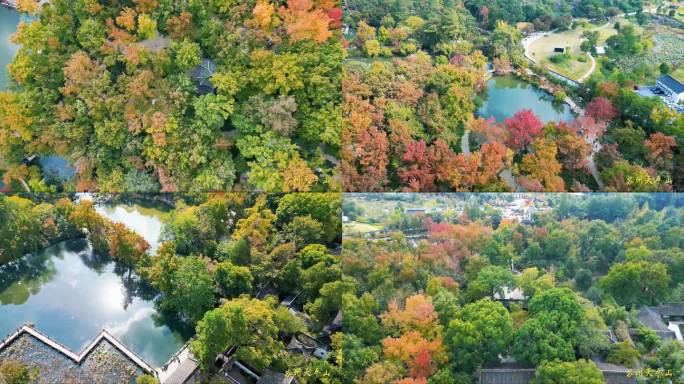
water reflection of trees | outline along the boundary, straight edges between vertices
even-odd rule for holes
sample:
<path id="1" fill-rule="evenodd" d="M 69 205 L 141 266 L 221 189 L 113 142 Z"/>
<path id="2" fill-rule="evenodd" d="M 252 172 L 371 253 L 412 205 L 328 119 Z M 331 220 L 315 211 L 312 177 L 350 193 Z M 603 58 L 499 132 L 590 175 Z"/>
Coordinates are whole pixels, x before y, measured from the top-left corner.
<path id="1" fill-rule="evenodd" d="M 103 253 L 93 252 L 92 248 L 88 242 L 86 242 L 87 246 L 87 250 L 83 250 L 74 251 L 79 257 L 85 266 L 97 273 L 98 275 L 106 272 L 106 267 L 114 261 L 107 253 Z"/>
<path id="2" fill-rule="evenodd" d="M 101 195 L 99 194 L 93 195 L 93 199 L 96 205 L 104 205 L 110 207 L 114 207 L 118 205 L 123 205 L 125 208 L 133 206 L 137 206 L 143 209 L 143 214 L 148 214 L 151 216 L 158 216 L 160 212 L 164 213 L 172 209 L 177 196 L 172 194 L 164 194 L 151 196 L 146 194 L 138 194 L 128 193 L 126 194 L 113 194 Z M 149 210 L 149 212 L 144 212 L 145 210 Z"/>
<path id="3" fill-rule="evenodd" d="M 124 301 L 122 304 L 124 309 L 127 309 L 134 299 L 139 298 L 145 301 L 153 301 L 158 294 L 158 291 L 146 280 L 135 273 L 132 267 L 117 262 L 114 267 L 114 273 L 120 277 L 124 288 Z"/>
<path id="4" fill-rule="evenodd" d="M 39 293 L 42 286 L 51 281 L 55 276 L 57 272 L 52 258 L 55 254 L 59 254 L 61 249 L 67 249 L 71 251 L 77 251 L 85 248 L 88 244 L 83 240 L 75 240 L 59 243 L 49 247 L 40 252 L 28 255 L 10 264 L 4 266 L 0 271 L 0 304 L 5 305 L 11 304 L 16 305 L 24 304 L 28 300 L 30 296 Z"/>
<path id="5" fill-rule="evenodd" d="M 195 335 L 195 327 L 180 319 L 177 314 L 161 310 L 157 302 L 155 305 L 156 312 L 151 317 L 155 326 L 159 327 L 163 326 L 167 326 L 172 332 L 177 333 L 185 340 L 188 340 Z"/>

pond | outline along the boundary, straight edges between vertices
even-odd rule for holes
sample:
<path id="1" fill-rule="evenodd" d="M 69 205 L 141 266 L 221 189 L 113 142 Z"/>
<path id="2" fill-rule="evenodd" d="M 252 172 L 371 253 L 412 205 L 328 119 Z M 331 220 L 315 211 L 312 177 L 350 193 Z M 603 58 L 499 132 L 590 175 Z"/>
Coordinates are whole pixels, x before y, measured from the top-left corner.
<path id="1" fill-rule="evenodd" d="M 185 328 L 164 317 L 154 306 L 155 292 L 133 272 L 105 256 L 95 254 L 86 240 L 71 240 L 58 243 L 35 254 L 28 255 L 8 271 L 0 272 L 0 339 L 4 337 L 25 323 L 32 323 L 42 332 L 78 353 L 104 328 L 151 365 L 160 366 L 179 349 L 191 335 Z M 155 250 L 158 246 L 163 212 L 154 206 L 132 204 L 102 205 L 97 210 L 113 220 L 123 222 L 144 237 Z"/>
<path id="2" fill-rule="evenodd" d="M 76 168 L 70 166 L 67 159 L 53 155 L 41 156 L 38 159 L 39 164 L 43 173 L 47 177 L 51 177 L 63 181 L 69 180 L 76 175 Z"/>
<path id="3" fill-rule="evenodd" d="M 483 95 L 484 103 L 477 111 L 478 116 L 487 118 L 491 117 L 495 118 L 496 122 L 502 122 L 507 118 L 511 117 L 518 111 L 524 109 L 530 109 L 545 123 L 552 121 L 570 121 L 574 119 L 573 113 L 570 107 L 564 103 L 552 103 L 553 99 L 551 95 L 541 90 L 536 89 L 534 86 L 512 76 L 495 76 L 487 82 L 487 92 Z"/>
<path id="4" fill-rule="evenodd" d="M 16 28 L 20 21 L 20 14 L 17 12 L 4 6 L 0 6 L 0 90 L 5 89 L 9 79 L 9 75 L 7 71 L 6 67 L 12 60 L 18 49 L 18 46 L 9 42 L 9 37 L 15 32 Z"/>

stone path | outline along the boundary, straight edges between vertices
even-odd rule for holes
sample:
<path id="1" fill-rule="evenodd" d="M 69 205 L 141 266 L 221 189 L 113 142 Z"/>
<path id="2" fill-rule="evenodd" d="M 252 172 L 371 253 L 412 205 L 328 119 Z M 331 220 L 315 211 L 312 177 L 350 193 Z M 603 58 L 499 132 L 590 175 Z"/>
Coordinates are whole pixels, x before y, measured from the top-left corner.
<path id="1" fill-rule="evenodd" d="M 461 150 L 463 154 L 468 155 L 471 153 L 470 148 L 469 140 L 470 130 L 466 130 L 463 135 L 461 139 Z"/>
<path id="2" fill-rule="evenodd" d="M 168 384 L 183 383 L 196 372 L 199 366 L 198 362 L 190 351 L 189 348 L 189 344 L 186 343 L 175 355 L 171 357 L 164 367 L 157 370 L 157 375 L 161 384 Z"/>
<path id="3" fill-rule="evenodd" d="M 596 165 L 594 160 L 595 154 L 601 150 L 602 146 L 599 142 L 597 142 L 595 137 L 590 137 L 585 135 L 584 137 L 586 142 L 592 147 L 592 153 L 584 159 L 587 161 L 587 167 L 592 176 L 601 190 L 604 188 L 604 184 Z"/>

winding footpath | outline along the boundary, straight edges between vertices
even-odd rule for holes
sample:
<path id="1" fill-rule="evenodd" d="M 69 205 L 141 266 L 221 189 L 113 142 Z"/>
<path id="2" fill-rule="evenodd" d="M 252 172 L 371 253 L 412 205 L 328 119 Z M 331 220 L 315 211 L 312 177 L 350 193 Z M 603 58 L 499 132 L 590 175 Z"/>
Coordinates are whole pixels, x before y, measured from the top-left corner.
<path id="1" fill-rule="evenodd" d="M 596 182 L 600 190 L 604 189 L 604 184 L 594 160 L 595 155 L 600 151 L 602 147 L 601 143 L 596 140 L 596 137 L 592 137 L 585 135 L 584 137 L 587 144 L 591 145 L 592 149 L 591 154 L 585 158 L 586 163 L 586 167 L 589 171 Z"/>
<path id="2" fill-rule="evenodd" d="M 591 52 L 587 53 L 591 61 L 591 67 L 587 73 L 578 79 L 578 83 L 583 83 L 588 77 L 592 75 L 595 70 L 596 66 L 596 61 L 592 54 L 590 53 Z"/>
<path id="3" fill-rule="evenodd" d="M 498 174 L 499 178 L 513 191 L 522 191 L 522 189 L 518 183 L 516 178 L 510 169 L 506 168 Z M 461 139 L 461 152 L 465 155 L 471 155 L 470 143 L 469 142 L 470 130 L 466 130 L 463 135 Z"/>
<path id="4" fill-rule="evenodd" d="M 461 139 L 461 152 L 466 155 L 470 155 L 471 154 L 469 140 L 470 130 L 466 130 L 463 135 Z"/>

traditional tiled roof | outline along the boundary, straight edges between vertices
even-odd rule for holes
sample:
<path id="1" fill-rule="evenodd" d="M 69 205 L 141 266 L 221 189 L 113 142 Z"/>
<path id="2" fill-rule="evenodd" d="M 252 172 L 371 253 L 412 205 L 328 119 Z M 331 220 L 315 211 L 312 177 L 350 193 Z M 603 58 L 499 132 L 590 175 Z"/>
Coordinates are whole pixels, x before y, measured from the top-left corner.
<path id="1" fill-rule="evenodd" d="M 649 307 L 652 309 L 663 317 L 669 318 L 672 317 L 684 317 L 684 304 L 665 304 L 653 307 Z"/>
<path id="2" fill-rule="evenodd" d="M 683 84 L 669 75 L 663 75 L 658 78 L 657 81 L 663 84 L 671 90 L 678 94 L 684 93 L 684 84 Z"/>
<path id="3" fill-rule="evenodd" d="M 479 384 L 529 384 L 534 378 L 535 372 L 535 368 L 530 366 L 516 363 L 507 363 L 482 369 L 480 372 Z M 594 361 L 598 369 L 602 371 L 605 380 L 607 384 L 636 384 L 636 379 L 628 377 L 628 369 L 623 366 Z"/>
<path id="4" fill-rule="evenodd" d="M 668 325 L 664 321 L 660 313 L 657 312 L 655 307 L 642 307 L 639 311 L 637 315 L 637 319 L 640 323 L 649 328 L 655 331 L 661 338 L 668 339 L 674 339 L 675 335 L 673 331 L 668 328 Z"/>
<path id="5" fill-rule="evenodd" d="M 214 62 L 208 59 L 202 59 L 199 65 L 192 70 L 191 75 L 197 85 L 199 94 L 205 94 L 212 93 L 214 90 L 213 84 L 211 82 L 211 78 L 216 70 L 216 66 Z"/>
<path id="6" fill-rule="evenodd" d="M 66 347 L 44 335 L 29 325 L 24 325 L 0 343 L 0 360 L 6 359 L 19 361 L 27 365 L 31 368 L 39 368 L 38 384 L 59 382 L 80 383 L 93 383 L 112 384 L 130 381 L 137 376 L 146 373 L 155 375 L 155 370 L 138 356 L 123 345 L 114 337 L 104 330 L 79 354 L 75 353 Z"/>

